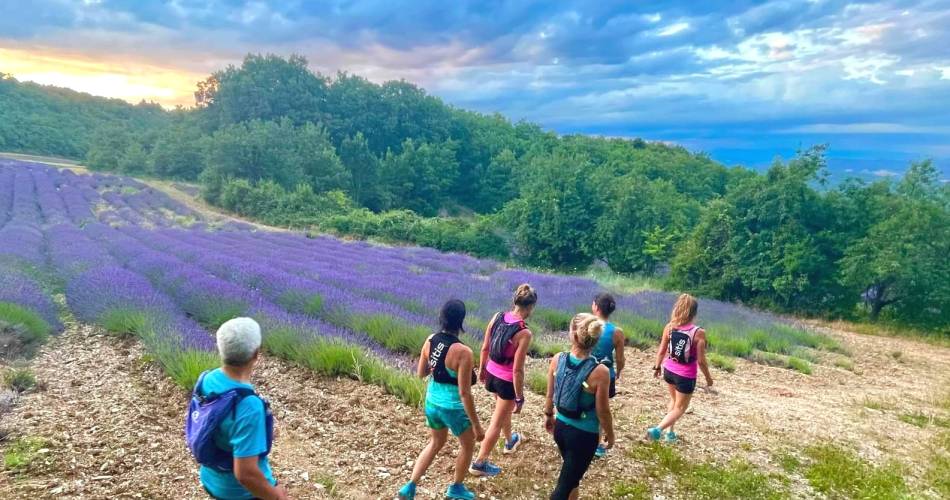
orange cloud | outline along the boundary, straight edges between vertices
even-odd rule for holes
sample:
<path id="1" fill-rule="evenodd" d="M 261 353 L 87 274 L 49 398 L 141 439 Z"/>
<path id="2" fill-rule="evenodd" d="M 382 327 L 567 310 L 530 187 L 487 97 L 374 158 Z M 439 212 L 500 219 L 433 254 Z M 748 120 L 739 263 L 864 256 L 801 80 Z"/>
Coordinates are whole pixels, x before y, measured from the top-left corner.
<path id="1" fill-rule="evenodd" d="M 19 80 L 32 81 L 37 83 L 65 87 L 99 96 L 119 98 L 134 103 L 144 100 L 157 102 L 166 107 L 173 107 L 177 105 L 192 106 L 194 102 L 193 92 L 197 81 L 204 79 L 206 75 L 134 60 L 97 58 L 77 53 L 43 47 L 5 48 L 0 46 L 0 72 L 9 73 Z"/>

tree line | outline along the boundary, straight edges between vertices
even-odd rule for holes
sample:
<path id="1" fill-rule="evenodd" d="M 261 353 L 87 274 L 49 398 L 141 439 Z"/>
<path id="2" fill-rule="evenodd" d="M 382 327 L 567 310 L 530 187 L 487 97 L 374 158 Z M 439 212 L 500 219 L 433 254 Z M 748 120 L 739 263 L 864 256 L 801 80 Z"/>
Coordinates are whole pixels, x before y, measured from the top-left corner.
<path id="1" fill-rule="evenodd" d="M 824 183 L 824 146 L 809 148 L 787 163 L 777 162 L 763 174 L 740 167 L 726 167 L 701 154 L 657 142 L 553 134 L 533 124 L 457 109 L 404 80 L 378 84 L 344 72 L 330 77 L 310 71 L 305 58 L 249 54 L 240 66 L 229 66 L 198 83 L 195 108 L 164 111 L 152 104 L 131 105 L 53 88 L 0 79 L 0 113 L 19 117 L 15 131 L 0 121 L 0 148 L 81 158 L 93 169 L 201 182 L 204 199 L 215 205 L 268 223 L 418 244 L 554 269 L 577 270 L 599 263 L 619 272 L 667 276 L 670 286 L 781 311 L 836 317 L 882 319 L 945 332 L 950 328 L 950 263 L 950 192 L 928 160 L 913 164 L 901 180 L 867 183 L 853 179 L 832 187 Z"/>

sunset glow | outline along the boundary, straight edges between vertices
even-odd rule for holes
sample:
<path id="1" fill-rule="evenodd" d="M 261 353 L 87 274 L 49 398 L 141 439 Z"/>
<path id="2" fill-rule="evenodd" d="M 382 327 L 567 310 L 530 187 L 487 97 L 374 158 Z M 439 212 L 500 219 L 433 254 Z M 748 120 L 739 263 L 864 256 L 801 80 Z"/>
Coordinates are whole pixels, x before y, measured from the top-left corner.
<path id="1" fill-rule="evenodd" d="M 78 91 L 100 96 L 119 98 L 130 102 L 153 101 L 170 108 L 177 105 L 190 106 L 194 104 L 193 92 L 197 81 L 207 76 L 189 73 L 173 68 L 161 67 L 136 61 L 95 59 L 76 53 L 39 48 L 23 49 L 0 48 L 0 71 L 12 74 L 19 80 L 70 88 Z"/>

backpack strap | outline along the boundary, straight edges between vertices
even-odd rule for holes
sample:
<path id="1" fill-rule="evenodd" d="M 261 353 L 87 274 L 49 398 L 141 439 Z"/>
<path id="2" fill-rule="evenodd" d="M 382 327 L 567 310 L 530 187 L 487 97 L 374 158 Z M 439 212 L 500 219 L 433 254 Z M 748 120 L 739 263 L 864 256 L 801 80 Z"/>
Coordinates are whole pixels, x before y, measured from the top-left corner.
<path id="1" fill-rule="evenodd" d="M 202 394 L 202 389 L 204 380 L 206 376 L 212 370 L 206 370 L 200 374 L 193 389 L 193 396 L 203 401 L 205 398 Z"/>

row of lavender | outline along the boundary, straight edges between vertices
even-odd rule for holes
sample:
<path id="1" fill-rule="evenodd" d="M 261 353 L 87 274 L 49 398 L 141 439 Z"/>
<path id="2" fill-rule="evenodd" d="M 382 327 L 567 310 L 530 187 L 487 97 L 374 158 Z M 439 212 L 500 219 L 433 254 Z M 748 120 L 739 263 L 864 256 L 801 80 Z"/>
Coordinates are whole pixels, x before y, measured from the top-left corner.
<path id="1" fill-rule="evenodd" d="M 0 246 L 0 259 L 16 260 L 15 267 L 48 270 L 52 289 L 61 283 L 71 309 L 83 320 L 138 334 L 156 351 L 176 380 L 188 381 L 203 364 L 210 363 L 211 339 L 208 330 L 236 313 L 257 316 L 269 332 L 269 349 L 323 371 L 353 371 L 355 365 L 373 365 L 378 384 L 396 386 L 395 391 L 413 393 L 418 387 L 388 373 L 407 366 L 405 354 L 413 353 L 433 327 L 436 310 L 447 297 L 464 298 L 472 312 L 469 330 L 478 331 L 493 313 L 507 306 L 510 290 L 520 282 L 530 282 L 540 291 L 541 305 L 534 319 L 544 338 L 558 349 L 564 341 L 561 331 L 572 313 L 586 309 L 601 287 L 592 280 L 506 269 L 494 262 L 419 248 L 394 248 L 322 237 L 314 238 L 283 232 L 252 232 L 247 225 L 227 225 L 211 232 L 202 218 L 185 206 L 135 180 L 0 163 L 0 200 L 2 231 L 13 231 L 32 246 Z M 709 325 L 714 348 L 731 355 L 747 356 L 757 350 L 789 354 L 797 348 L 835 347 L 822 337 L 793 328 L 777 318 L 716 301 L 702 301 L 703 320 Z M 618 317 L 634 344 L 654 343 L 675 297 L 670 293 L 644 292 L 620 298 Z M 365 356 L 366 360 L 346 362 L 337 358 Z"/>

